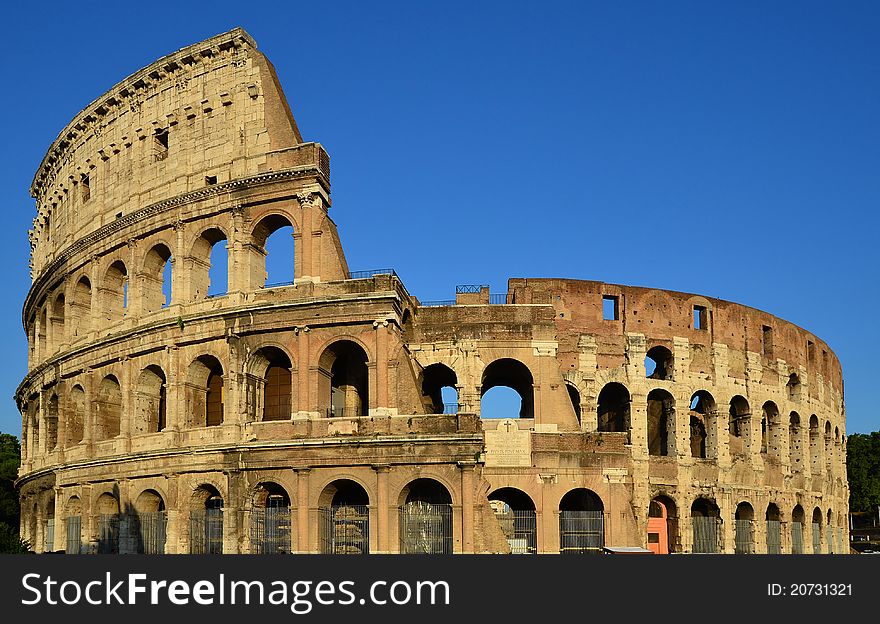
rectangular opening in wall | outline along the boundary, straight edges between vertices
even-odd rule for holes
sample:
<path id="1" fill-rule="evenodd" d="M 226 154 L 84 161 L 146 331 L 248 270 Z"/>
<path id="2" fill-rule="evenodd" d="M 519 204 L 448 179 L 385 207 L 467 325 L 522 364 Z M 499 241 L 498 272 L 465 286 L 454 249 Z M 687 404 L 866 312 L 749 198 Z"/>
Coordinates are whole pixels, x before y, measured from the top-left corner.
<path id="1" fill-rule="evenodd" d="M 773 353 L 773 341 L 772 328 L 768 326 L 762 326 L 762 354 L 766 357 L 771 357 Z"/>
<path id="2" fill-rule="evenodd" d="M 821 371 L 823 375 L 827 375 L 828 365 L 828 360 L 827 351 L 823 349 L 822 352 L 822 358 L 821 365 L 822 369 Z"/>
<path id="3" fill-rule="evenodd" d="M 217 184 L 217 177 L 216 175 L 214 176 L 207 176 L 205 177 L 205 181 L 206 185 L 213 185 Z"/>
<path id="4" fill-rule="evenodd" d="M 708 326 L 707 308 L 705 306 L 693 305 L 693 328 L 697 330 L 705 330 Z"/>
<path id="5" fill-rule="evenodd" d="M 812 341 L 808 340 L 807 343 L 807 356 L 808 366 L 811 370 L 815 368 L 815 345 Z"/>
<path id="6" fill-rule="evenodd" d="M 90 199 L 90 180 L 88 175 L 83 174 L 80 179 L 81 195 L 83 203 Z"/>
<path id="7" fill-rule="evenodd" d="M 154 135 L 155 160 L 163 160 L 167 157 L 169 144 L 168 129 L 157 129 Z"/>
<path id="8" fill-rule="evenodd" d="M 603 320 L 619 320 L 619 296 L 603 295 Z"/>

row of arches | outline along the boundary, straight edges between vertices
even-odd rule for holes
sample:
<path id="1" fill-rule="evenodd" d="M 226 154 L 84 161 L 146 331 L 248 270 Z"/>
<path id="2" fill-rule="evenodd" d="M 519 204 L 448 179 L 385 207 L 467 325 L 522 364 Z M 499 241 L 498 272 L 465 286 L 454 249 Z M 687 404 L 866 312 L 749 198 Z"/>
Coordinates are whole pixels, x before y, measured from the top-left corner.
<path id="1" fill-rule="evenodd" d="M 44 359 L 98 327 L 105 327 L 121 320 L 132 312 L 141 315 L 157 311 L 170 305 L 178 296 L 183 301 L 193 301 L 226 294 L 231 283 L 229 238 L 223 227 L 213 226 L 201 232 L 190 245 L 181 263 L 177 261 L 173 250 L 175 245 L 167 240 L 156 242 L 137 260 L 121 252 L 111 256 L 100 268 L 75 276 L 69 288 L 58 288 L 37 306 L 37 312 L 29 319 L 28 332 L 32 363 Z M 252 255 L 247 287 L 251 289 L 294 282 L 293 222 L 288 216 L 274 213 L 261 219 L 253 228 L 246 248 Z M 172 284 L 177 281 L 186 286 L 179 289 Z"/>

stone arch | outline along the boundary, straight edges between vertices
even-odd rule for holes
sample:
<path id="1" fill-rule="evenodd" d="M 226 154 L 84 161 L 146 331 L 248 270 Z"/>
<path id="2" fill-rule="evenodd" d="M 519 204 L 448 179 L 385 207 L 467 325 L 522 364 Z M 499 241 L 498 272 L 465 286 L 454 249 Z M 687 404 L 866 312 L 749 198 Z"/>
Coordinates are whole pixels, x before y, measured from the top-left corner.
<path id="1" fill-rule="evenodd" d="M 781 532 L 782 516 L 779 508 L 774 502 L 768 504 L 765 515 L 766 529 L 766 544 L 767 554 L 781 554 L 782 550 L 782 541 Z"/>
<path id="2" fill-rule="evenodd" d="M 720 553 L 721 521 L 719 509 L 714 500 L 703 497 L 697 497 L 691 507 L 691 516 L 693 531 L 693 544 L 692 553 Z"/>
<path id="3" fill-rule="evenodd" d="M 766 401 L 762 407 L 762 431 L 765 435 L 762 448 L 777 462 L 781 462 L 783 457 L 784 439 L 784 431 L 778 407 L 773 401 Z"/>
<path id="4" fill-rule="evenodd" d="M 820 431 L 818 418 L 816 414 L 812 414 L 809 419 L 809 445 L 811 472 L 814 477 L 818 477 L 823 469 L 822 462 L 822 435 Z"/>
<path id="5" fill-rule="evenodd" d="M 533 376 L 528 366 L 518 360 L 511 358 L 501 358 L 493 361 L 486 366 L 482 374 L 480 391 L 481 401 L 481 417 L 514 417 L 510 414 L 483 414 L 483 400 L 490 391 L 497 387 L 505 387 L 514 391 L 519 397 L 520 403 L 517 418 L 534 418 L 534 383 Z"/>
<path id="6" fill-rule="evenodd" d="M 458 381 L 455 371 L 444 363 L 434 363 L 424 367 L 419 376 L 419 383 L 421 390 L 421 401 L 427 414 L 458 413 L 458 392 L 457 387 Z"/>
<path id="7" fill-rule="evenodd" d="M 272 345 L 265 345 L 255 351 L 249 360 L 249 373 L 247 377 L 248 412 L 252 420 L 272 421 L 291 420 L 293 403 L 292 394 L 292 364 L 290 356 L 284 348 Z"/>
<path id="8" fill-rule="evenodd" d="M 53 332 L 55 345 L 55 349 L 59 350 L 66 339 L 65 334 L 67 330 L 65 323 L 65 314 L 66 300 L 64 292 L 58 292 L 55 296 L 52 304 L 51 321 Z"/>
<path id="9" fill-rule="evenodd" d="M 404 486 L 400 493 L 399 529 L 400 533 L 400 553 L 405 554 L 451 554 L 453 550 L 453 531 L 452 498 L 450 491 L 444 484 L 433 478 L 422 477 L 411 481 Z"/>
<path id="10" fill-rule="evenodd" d="M 747 501 L 742 501 L 736 507 L 734 516 L 735 526 L 735 554 L 753 554 L 755 550 L 754 536 L 755 532 L 754 514 L 754 510 L 751 504 Z"/>
<path id="11" fill-rule="evenodd" d="M 63 508 L 64 518 L 65 546 L 65 552 L 69 554 L 79 554 L 82 549 L 82 512 L 83 508 L 81 499 L 77 495 L 72 495 L 67 500 Z"/>
<path id="12" fill-rule="evenodd" d="M 141 312 L 146 313 L 155 312 L 171 304 L 171 297 L 166 295 L 166 291 L 170 291 L 171 283 L 165 284 L 167 276 L 167 265 L 174 262 L 170 246 L 160 242 L 153 245 L 144 256 L 140 278 L 140 284 Z"/>
<path id="13" fill-rule="evenodd" d="M 605 385 L 600 392 L 597 400 L 598 432 L 630 432 L 631 424 L 630 420 L 631 398 L 629 391 L 622 383 L 612 382 Z"/>
<path id="14" fill-rule="evenodd" d="M 369 375 L 367 351 L 357 342 L 347 339 L 339 339 L 325 347 L 318 361 L 319 367 L 319 407 L 330 417 L 355 417 L 368 414 L 369 406 Z"/>
<path id="15" fill-rule="evenodd" d="M 227 254 L 228 236 L 221 227 L 211 226 L 203 231 L 195 240 L 191 246 L 188 261 L 190 266 L 189 277 L 190 299 L 194 301 L 202 299 L 206 297 L 222 295 L 228 292 L 229 275 L 228 266 L 225 271 L 218 271 L 221 266 L 217 253 Z"/>
<path id="16" fill-rule="evenodd" d="M 704 390 L 699 390 L 692 395 L 690 403 L 690 444 L 692 457 L 699 458 L 717 458 L 717 438 L 716 434 L 717 426 L 716 420 L 717 416 L 715 400 L 709 392 Z"/>
<path id="17" fill-rule="evenodd" d="M 83 387 L 79 384 L 74 384 L 69 392 L 67 409 L 65 410 L 66 424 L 66 441 L 65 446 L 70 447 L 83 442 L 86 414 L 86 397 Z"/>
<path id="18" fill-rule="evenodd" d="M 289 228 L 292 239 L 299 229 L 290 215 L 278 212 L 272 212 L 261 217 L 252 230 L 251 235 L 250 257 L 251 261 L 251 288 L 255 289 L 263 287 L 293 283 L 298 273 L 295 261 L 295 248 L 292 242 L 289 257 L 284 260 L 289 262 L 289 271 L 285 271 L 284 275 L 271 274 L 267 267 L 268 252 L 267 247 L 270 237 L 284 228 Z"/>
<path id="19" fill-rule="evenodd" d="M 604 546 L 604 512 L 605 508 L 601 497 L 592 490 L 585 488 L 575 488 L 565 493 L 560 500 L 558 507 L 559 515 L 560 554 L 601 554 Z"/>
<path id="20" fill-rule="evenodd" d="M 190 498 L 190 540 L 189 549 L 191 554 L 223 554 L 224 517 L 224 499 L 219 489 L 214 484 L 202 483 L 195 488 Z"/>
<path id="21" fill-rule="evenodd" d="M 813 554 L 821 554 L 822 550 L 822 544 L 823 514 L 820 507 L 816 506 L 812 512 L 811 533 L 813 550 Z"/>
<path id="22" fill-rule="evenodd" d="M 786 384 L 786 388 L 788 400 L 792 402 L 797 402 L 801 401 L 802 385 L 799 375 L 796 373 L 791 373 Z"/>
<path id="23" fill-rule="evenodd" d="M 790 527 L 791 539 L 791 550 L 792 554 L 804 554 L 804 534 L 805 514 L 803 508 L 800 504 L 796 504 L 792 511 Z"/>
<path id="24" fill-rule="evenodd" d="M 292 551 L 291 547 L 292 521 L 290 495 L 284 487 L 275 481 L 261 481 L 254 489 L 251 499 L 250 521 L 250 553 L 255 554 L 288 554 Z"/>
<path id="25" fill-rule="evenodd" d="M 789 459 L 792 472 L 796 474 L 802 473 L 804 469 L 803 463 L 803 450 L 804 446 L 803 437 L 803 429 L 800 417 L 796 411 L 791 411 L 789 418 L 789 438 L 790 442 L 789 455 Z"/>
<path id="26" fill-rule="evenodd" d="M 348 478 L 339 478 L 328 483 L 319 496 L 318 503 L 322 515 L 321 552 L 325 554 L 368 554 L 370 537 L 369 528 L 369 495 L 366 488 L 358 481 Z"/>
<path id="27" fill-rule="evenodd" d="M 133 423 L 132 434 L 137 435 L 162 431 L 167 426 L 167 409 L 166 376 L 161 367 L 155 364 L 151 364 L 141 370 L 138 379 L 136 393 L 136 416 Z"/>
<path id="28" fill-rule="evenodd" d="M 579 424 L 581 423 L 581 395 L 576 385 L 570 381 L 566 381 L 565 386 L 575 415 Z"/>
<path id="29" fill-rule="evenodd" d="M 647 396 L 647 420 L 648 450 L 650 455 L 657 456 L 676 456 L 676 434 L 675 399 L 668 391 L 661 389 L 654 389 Z"/>
<path id="30" fill-rule="evenodd" d="M 746 398 L 740 395 L 736 395 L 730 399 L 729 408 L 728 433 L 729 451 L 731 456 L 747 456 L 751 448 L 751 410 L 748 402 Z"/>
<path id="31" fill-rule="evenodd" d="M 104 273 L 100 291 L 101 311 L 101 319 L 109 323 L 113 323 L 123 319 L 128 303 L 128 297 L 129 279 L 127 267 L 122 260 L 117 259 L 110 264 Z"/>
<path id="32" fill-rule="evenodd" d="M 59 401 L 59 398 L 56 392 L 53 391 L 46 404 L 46 413 L 44 418 L 44 422 L 46 435 L 46 442 L 45 447 L 47 452 L 53 452 L 58 446 Z"/>
<path id="33" fill-rule="evenodd" d="M 648 549 L 657 554 L 665 554 L 679 552 L 681 548 L 678 520 L 678 509 L 674 499 L 664 494 L 658 494 L 649 502 L 647 529 L 648 534 L 647 539 Z"/>
<path id="34" fill-rule="evenodd" d="M 663 380 L 673 380 L 674 366 L 674 357 L 671 351 L 667 347 L 660 345 L 656 345 L 647 351 L 645 359 L 645 363 L 646 377 L 650 379 Z"/>
<path id="35" fill-rule="evenodd" d="M 70 317 L 70 336 L 73 341 L 87 334 L 91 329 L 92 322 L 91 315 L 92 288 L 90 280 L 84 274 L 75 283 L 72 288 L 72 294 L 70 302 L 69 319 Z"/>
<path id="36" fill-rule="evenodd" d="M 98 517 L 98 552 L 102 554 L 118 554 L 120 547 L 120 529 L 119 525 L 120 513 L 120 505 L 119 500 L 115 493 L 103 492 L 96 497 L 94 506 Z"/>
<path id="37" fill-rule="evenodd" d="M 132 546 L 133 552 L 147 554 L 163 554 L 165 549 L 167 525 L 166 508 L 164 498 L 157 490 L 148 488 L 143 490 L 135 500 L 133 512 L 130 516 L 130 536 L 136 543 Z"/>
<path id="38" fill-rule="evenodd" d="M 122 388 L 116 376 L 111 374 L 104 377 L 99 385 L 94 407 L 95 412 L 94 423 L 94 437 L 95 441 L 107 440 L 120 436 L 122 411 Z"/>
<path id="39" fill-rule="evenodd" d="M 511 554 L 535 554 L 537 550 L 537 534 L 536 507 L 531 497 L 525 492 L 519 489 L 511 487 L 503 487 L 495 490 L 488 495 L 489 504 L 495 515 L 510 548 Z"/>
<path id="40" fill-rule="evenodd" d="M 224 421 L 225 403 L 224 370 L 220 360 L 215 356 L 208 354 L 203 354 L 194 359 L 188 368 L 186 386 L 189 425 L 196 427 L 221 425 Z"/>

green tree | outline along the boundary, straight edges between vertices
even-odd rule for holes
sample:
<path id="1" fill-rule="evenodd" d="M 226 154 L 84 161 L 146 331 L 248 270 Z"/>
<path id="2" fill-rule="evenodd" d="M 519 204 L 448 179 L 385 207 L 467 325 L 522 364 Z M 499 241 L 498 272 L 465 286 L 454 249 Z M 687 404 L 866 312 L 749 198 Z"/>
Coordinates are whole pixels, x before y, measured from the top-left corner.
<path id="1" fill-rule="evenodd" d="M 880 431 L 867 434 L 850 434 L 847 439 L 847 473 L 850 490 L 850 512 L 876 512 L 880 503 Z"/>
<path id="2" fill-rule="evenodd" d="M 27 544 L 21 541 L 19 535 L 19 499 L 14 485 L 20 463 L 21 448 L 18 438 L 12 435 L 3 433 L 0 437 L 0 553 L 14 553 L 27 551 Z"/>

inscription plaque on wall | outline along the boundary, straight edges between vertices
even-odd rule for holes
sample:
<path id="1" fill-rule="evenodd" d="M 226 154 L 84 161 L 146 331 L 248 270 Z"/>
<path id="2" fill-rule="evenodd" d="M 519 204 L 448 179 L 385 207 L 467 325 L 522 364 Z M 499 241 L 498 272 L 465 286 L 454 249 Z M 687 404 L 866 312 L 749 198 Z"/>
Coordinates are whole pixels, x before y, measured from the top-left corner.
<path id="1" fill-rule="evenodd" d="M 484 432 L 486 446 L 485 465 L 489 467 L 531 467 L 531 456 L 530 447 L 531 435 L 529 430 L 523 431 L 519 430 L 516 419 L 502 419 L 495 430 L 489 429 Z"/>

